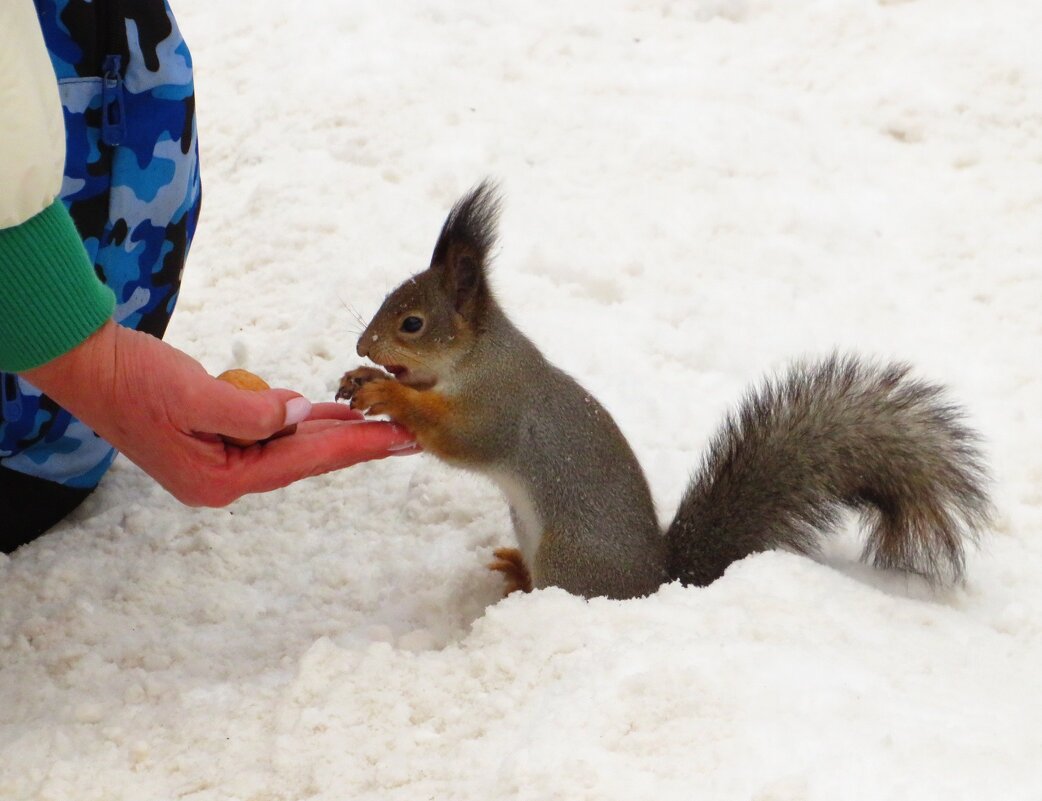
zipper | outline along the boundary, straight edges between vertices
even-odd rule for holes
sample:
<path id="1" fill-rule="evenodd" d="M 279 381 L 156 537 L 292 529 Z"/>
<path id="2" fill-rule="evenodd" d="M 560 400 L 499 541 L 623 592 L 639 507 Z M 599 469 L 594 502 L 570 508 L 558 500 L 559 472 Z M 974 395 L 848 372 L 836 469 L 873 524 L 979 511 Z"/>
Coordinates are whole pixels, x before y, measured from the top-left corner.
<path id="1" fill-rule="evenodd" d="M 103 71 L 102 128 L 102 141 L 109 146 L 117 146 L 123 143 L 126 135 L 126 130 L 124 96 L 124 80 L 122 74 L 122 57 L 118 55 L 107 55 L 104 60 Z"/>

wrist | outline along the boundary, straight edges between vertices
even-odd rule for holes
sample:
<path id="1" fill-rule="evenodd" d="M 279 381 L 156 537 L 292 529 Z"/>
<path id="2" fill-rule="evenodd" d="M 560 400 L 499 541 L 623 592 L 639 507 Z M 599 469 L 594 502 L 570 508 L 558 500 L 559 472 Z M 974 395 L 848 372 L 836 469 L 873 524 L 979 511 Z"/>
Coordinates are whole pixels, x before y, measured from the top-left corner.
<path id="1" fill-rule="evenodd" d="M 90 408 L 110 402 L 105 393 L 110 391 L 115 381 L 117 344 L 121 329 L 114 321 L 108 320 L 92 334 L 70 350 L 38 367 L 21 372 L 23 377 L 62 406 L 78 417 L 89 416 Z"/>

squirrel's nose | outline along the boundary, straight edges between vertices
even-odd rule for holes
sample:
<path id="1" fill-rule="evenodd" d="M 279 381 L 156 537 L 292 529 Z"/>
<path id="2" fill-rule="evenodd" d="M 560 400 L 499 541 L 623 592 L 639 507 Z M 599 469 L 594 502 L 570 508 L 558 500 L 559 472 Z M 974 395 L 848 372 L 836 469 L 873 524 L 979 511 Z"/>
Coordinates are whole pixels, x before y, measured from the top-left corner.
<path id="1" fill-rule="evenodd" d="M 367 329 L 358 340 L 356 348 L 356 352 L 360 358 L 367 358 L 369 350 L 368 345 L 371 338 Z"/>

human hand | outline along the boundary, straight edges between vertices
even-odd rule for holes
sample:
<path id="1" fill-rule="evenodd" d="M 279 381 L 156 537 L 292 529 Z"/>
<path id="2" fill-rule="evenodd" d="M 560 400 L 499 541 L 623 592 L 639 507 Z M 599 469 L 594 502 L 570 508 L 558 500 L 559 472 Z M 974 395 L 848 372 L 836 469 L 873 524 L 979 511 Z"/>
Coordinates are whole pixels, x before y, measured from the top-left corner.
<path id="1" fill-rule="evenodd" d="M 418 452 L 411 434 L 398 425 L 362 420 L 360 414 L 337 403 L 313 404 L 290 390 L 245 391 L 211 377 L 196 360 L 156 338 L 109 322 L 76 348 L 46 364 L 23 374 L 25 378 L 91 427 L 183 503 L 194 506 L 224 506 L 245 494 L 269 491 L 308 477 L 373 459 Z M 299 423 L 296 433 L 245 449 L 225 444 L 219 435 L 251 440 L 265 440 L 292 423 Z"/>

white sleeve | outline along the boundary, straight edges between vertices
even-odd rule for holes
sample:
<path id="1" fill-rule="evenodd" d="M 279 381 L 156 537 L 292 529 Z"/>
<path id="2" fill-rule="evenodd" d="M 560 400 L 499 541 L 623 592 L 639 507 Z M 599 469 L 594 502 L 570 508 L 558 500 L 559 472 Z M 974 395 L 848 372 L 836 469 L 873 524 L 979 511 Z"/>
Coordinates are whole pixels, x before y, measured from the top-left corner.
<path id="1" fill-rule="evenodd" d="M 48 56 L 32 0 L 0 0 L 0 229 L 19 225 L 48 207 L 60 192 L 64 170 L 65 150 L 64 122 L 55 74 Z"/>

